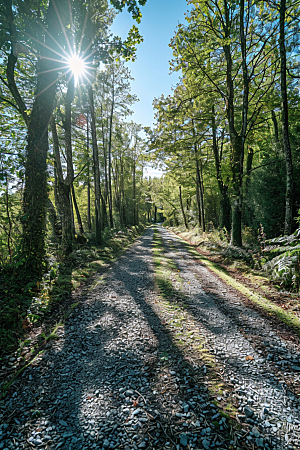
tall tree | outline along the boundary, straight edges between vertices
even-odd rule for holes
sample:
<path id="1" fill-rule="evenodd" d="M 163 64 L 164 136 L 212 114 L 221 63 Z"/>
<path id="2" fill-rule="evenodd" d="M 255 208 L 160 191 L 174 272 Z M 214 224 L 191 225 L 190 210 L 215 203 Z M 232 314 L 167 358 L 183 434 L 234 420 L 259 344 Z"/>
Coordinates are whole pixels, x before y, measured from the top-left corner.
<path id="1" fill-rule="evenodd" d="M 282 119 L 282 125 L 283 145 L 285 154 L 286 168 L 286 195 L 285 218 L 285 223 L 284 230 L 285 234 L 291 234 L 292 228 L 293 194 L 293 167 L 292 156 L 289 133 L 288 101 L 286 74 L 287 69 L 286 62 L 285 28 L 286 6 L 286 0 L 281 0 L 279 9 L 280 11 L 280 33 L 279 37 L 280 57 L 280 73 L 281 81 L 280 85 L 281 89 Z"/>

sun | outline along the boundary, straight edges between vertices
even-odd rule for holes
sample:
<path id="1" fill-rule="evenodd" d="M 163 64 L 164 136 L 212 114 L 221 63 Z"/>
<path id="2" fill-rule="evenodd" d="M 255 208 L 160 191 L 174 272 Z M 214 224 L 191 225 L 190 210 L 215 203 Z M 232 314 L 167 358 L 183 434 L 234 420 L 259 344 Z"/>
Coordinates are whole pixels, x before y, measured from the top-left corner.
<path id="1" fill-rule="evenodd" d="M 77 84 L 79 78 L 81 78 L 84 74 L 86 70 L 86 65 L 83 59 L 79 56 L 75 54 L 73 54 L 70 58 L 68 62 L 70 69 L 74 75 L 75 84 Z"/>

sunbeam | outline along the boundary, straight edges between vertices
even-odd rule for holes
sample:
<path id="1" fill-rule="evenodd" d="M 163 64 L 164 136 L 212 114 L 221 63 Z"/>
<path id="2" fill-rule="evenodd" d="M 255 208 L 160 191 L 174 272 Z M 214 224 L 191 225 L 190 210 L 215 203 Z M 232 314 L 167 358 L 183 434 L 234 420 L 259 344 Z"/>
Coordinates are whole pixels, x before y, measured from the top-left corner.
<path id="1" fill-rule="evenodd" d="M 84 75 L 86 69 L 86 65 L 83 59 L 78 56 L 77 54 L 73 54 L 70 58 L 68 62 L 68 64 L 74 76 L 75 85 L 77 85 L 78 81 L 78 79 Z"/>

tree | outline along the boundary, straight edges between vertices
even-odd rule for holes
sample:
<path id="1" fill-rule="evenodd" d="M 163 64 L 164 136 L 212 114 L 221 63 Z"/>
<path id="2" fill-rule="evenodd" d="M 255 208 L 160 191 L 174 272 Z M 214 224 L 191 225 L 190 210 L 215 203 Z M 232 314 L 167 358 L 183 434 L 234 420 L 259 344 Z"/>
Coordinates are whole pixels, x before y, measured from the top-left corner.
<path id="1" fill-rule="evenodd" d="M 284 230 L 285 234 L 291 234 L 292 228 L 293 194 L 293 167 L 292 156 L 289 133 L 288 101 L 287 91 L 286 72 L 287 69 L 286 64 L 285 26 L 286 0 L 281 0 L 279 9 L 280 15 L 279 22 L 280 20 L 280 33 L 279 37 L 280 57 L 280 74 L 281 82 L 280 86 L 281 90 L 282 123 L 283 145 L 285 154 L 286 166 L 286 195 L 285 218 L 285 225 Z"/>
<path id="2" fill-rule="evenodd" d="M 99 31 L 99 27 L 103 29 L 108 25 L 102 20 L 103 12 L 107 10 L 107 3 L 101 0 L 89 5 L 78 0 L 68 1 L 64 0 L 60 1 L 38 2 L 31 0 L 22 3 L 12 0 L 0 4 L 0 22 L 2 26 L 0 34 L 0 47 L 6 54 L 6 74 L 1 79 L 9 93 L 5 100 L 6 104 L 18 111 L 28 128 L 25 170 L 25 183 L 22 220 L 23 225 L 22 244 L 22 256 L 30 273 L 40 275 L 44 269 L 47 195 L 47 176 L 48 128 L 54 107 L 57 82 L 70 68 L 65 69 L 72 52 L 82 50 L 85 56 L 87 51 L 101 59 L 103 43 L 100 38 L 106 35 Z M 26 100 L 15 77 L 20 55 L 29 54 L 36 60 L 35 73 L 35 96 L 31 106 Z M 134 56 L 136 43 L 143 40 L 134 26 L 124 44 L 118 38 L 107 44 L 109 48 L 114 46 L 129 58 Z M 128 0 L 111 2 L 120 10 L 126 5 L 139 23 L 141 16 L 139 7 L 147 1 Z M 72 48 L 73 42 L 77 42 L 78 48 Z M 24 75 L 28 68 L 23 63 Z M 70 130 L 69 125 L 66 129 L 66 136 Z M 70 177 L 68 177 L 68 186 L 71 186 Z M 65 115 L 69 121 L 69 112 Z"/>
<path id="3" fill-rule="evenodd" d="M 178 70 L 182 70 L 184 79 L 192 79 L 198 86 L 195 96 L 199 95 L 200 85 L 209 86 L 218 103 L 222 100 L 225 104 L 226 122 L 226 132 L 229 136 L 231 148 L 231 178 L 230 182 L 232 202 L 232 243 L 236 245 L 242 245 L 241 235 L 244 162 L 245 144 L 249 135 L 262 119 L 262 113 L 265 107 L 264 101 L 276 80 L 276 60 L 272 59 L 274 28 L 272 31 L 269 24 L 259 24 L 256 19 L 259 9 L 259 4 L 242 2 L 225 2 L 216 1 L 191 2 L 194 6 L 188 18 L 189 25 L 185 27 L 180 26 L 172 43 L 175 59 L 173 67 Z"/>

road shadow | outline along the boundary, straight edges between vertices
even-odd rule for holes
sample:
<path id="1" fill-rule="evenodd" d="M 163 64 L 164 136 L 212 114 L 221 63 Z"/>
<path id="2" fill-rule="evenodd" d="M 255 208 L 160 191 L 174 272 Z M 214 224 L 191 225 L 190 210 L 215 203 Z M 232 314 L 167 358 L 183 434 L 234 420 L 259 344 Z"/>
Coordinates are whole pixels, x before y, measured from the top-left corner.
<path id="1" fill-rule="evenodd" d="M 248 448 L 243 431 L 239 436 L 232 433 L 227 420 L 221 416 L 214 397 L 208 391 L 203 369 L 187 359 L 185 351 L 180 347 L 156 308 L 151 259 L 152 230 L 148 229 L 142 238 L 117 261 L 112 266 L 103 283 L 89 292 L 78 308 L 67 321 L 64 328 L 58 330 L 58 340 L 53 342 L 47 352 L 27 369 L 14 387 L 15 393 L 6 400 L 2 409 L 6 428 L 2 430 L 0 447 L 16 448 L 14 442 L 22 442 L 23 448 L 64 449 L 78 449 L 83 450 L 108 448 L 127 449 L 139 448 L 160 449 L 199 448 L 211 444 L 212 448 L 227 449 L 232 438 L 232 448 Z M 222 336 L 222 329 L 214 329 L 209 320 L 210 314 L 204 319 L 191 312 L 194 320 L 214 333 Z M 174 302 L 181 306 L 180 292 L 174 292 Z"/>

